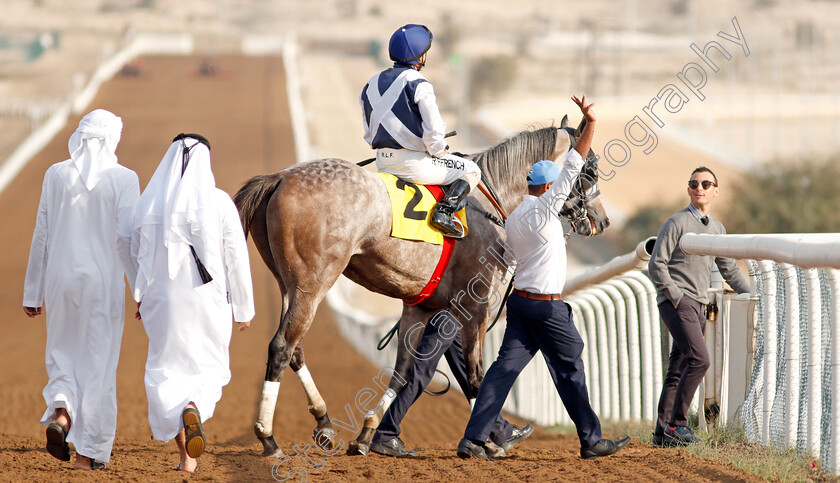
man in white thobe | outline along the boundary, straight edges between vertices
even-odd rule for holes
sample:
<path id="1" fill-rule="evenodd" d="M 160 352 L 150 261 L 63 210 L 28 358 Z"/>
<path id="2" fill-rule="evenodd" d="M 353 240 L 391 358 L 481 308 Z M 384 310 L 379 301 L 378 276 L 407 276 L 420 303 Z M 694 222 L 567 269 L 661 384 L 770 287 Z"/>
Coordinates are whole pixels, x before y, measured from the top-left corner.
<path id="1" fill-rule="evenodd" d="M 131 249 L 138 270 L 134 293 L 149 341 L 145 383 L 149 406 L 149 422 L 155 439 L 166 441 L 176 438 L 181 460 L 177 469 L 192 472 L 197 466 L 196 458 L 204 452 L 205 440 L 202 423 L 211 417 L 230 376 L 228 350 L 231 334 L 231 316 L 240 323 L 239 330 L 247 329 L 254 314 L 253 295 L 246 241 L 236 207 L 227 193 L 216 188 L 210 165 L 209 143 L 200 135 L 190 134 L 176 137 L 139 200 L 134 221 Z"/>
<path id="2" fill-rule="evenodd" d="M 43 392 L 47 408 L 40 422 L 47 427 L 47 450 L 56 458 L 69 462 L 70 454 L 67 442 L 73 442 L 77 455 L 74 467 L 80 469 L 101 469 L 109 461 L 115 435 L 117 414 L 116 373 L 123 330 L 125 295 L 124 272 L 133 283 L 135 274 L 129 253 L 133 214 L 139 195 L 139 181 L 134 172 L 118 164 L 115 152 L 122 130 L 122 119 L 107 111 L 98 109 L 83 117 L 68 143 L 71 159 L 50 166 L 45 174 L 25 280 L 23 303 L 24 312 L 31 318 L 39 315 L 44 301 L 47 308 L 46 368 L 49 380 Z"/>

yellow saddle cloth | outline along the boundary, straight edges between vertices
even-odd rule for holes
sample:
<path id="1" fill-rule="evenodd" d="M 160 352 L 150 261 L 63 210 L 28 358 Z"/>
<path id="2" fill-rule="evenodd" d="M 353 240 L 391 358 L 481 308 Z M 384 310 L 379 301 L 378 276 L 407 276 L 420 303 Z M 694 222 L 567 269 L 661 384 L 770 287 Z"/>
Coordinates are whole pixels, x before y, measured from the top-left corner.
<path id="1" fill-rule="evenodd" d="M 421 241 L 439 245 L 444 243 L 444 235 L 430 224 L 432 209 L 437 201 L 431 190 L 442 193 L 441 189 L 436 186 L 429 187 L 408 182 L 387 173 L 376 173 L 383 181 L 387 189 L 391 201 L 392 215 L 392 227 L 391 236 L 402 239 Z M 464 226 L 465 235 L 468 231 L 465 209 L 461 209 L 456 215 Z"/>

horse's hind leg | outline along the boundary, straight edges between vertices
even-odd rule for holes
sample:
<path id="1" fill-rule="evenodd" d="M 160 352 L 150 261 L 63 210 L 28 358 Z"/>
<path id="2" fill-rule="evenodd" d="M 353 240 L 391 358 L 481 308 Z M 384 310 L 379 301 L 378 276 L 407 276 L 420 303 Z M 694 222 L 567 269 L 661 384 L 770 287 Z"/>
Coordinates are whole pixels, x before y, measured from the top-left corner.
<path id="1" fill-rule="evenodd" d="M 309 371 L 305 364 L 303 348 L 303 341 L 301 340 L 296 347 L 290 363 L 290 366 L 297 376 L 307 396 L 309 411 L 316 420 L 317 426 L 313 431 L 313 439 L 318 446 L 325 450 L 332 450 L 334 447 L 334 440 L 338 433 L 334 430 L 327 412 L 326 404 L 321 396 Z"/>
<path id="2" fill-rule="evenodd" d="M 255 433 L 263 446 L 262 456 L 281 457 L 283 453 L 276 443 L 273 436 L 273 422 L 282 373 L 288 365 L 291 357 L 292 350 L 284 335 L 285 321 L 281 320 L 279 328 L 269 344 L 268 361 L 258 413 L 258 419 L 254 426 Z"/>
<path id="3" fill-rule="evenodd" d="M 258 420 L 255 424 L 255 432 L 264 447 L 263 456 L 282 456 L 282 452 L 277 445 L 273 437 L 273 420 L 280 381 L 283 372 L 291 363 L 297 347 L 310 327 L 318 304 L 323 297 L 323 293 L 298 289 L 289 296 L 289 310 L 284 314 L 279 327 L 269 345 L 268 362 L 258 416 Z M 329 429 L 329 419 L 326 412 L 326 406 L 315 388 L 310 375 L 307 380 L 308 370 L 297 374 L 304 386 L 315 390 L 311 394 L 310 405 L 316 407 L 317 415 L 313 411 L 319 426 L 316 430 L 316 442 L 323 447 L 332 447 Z M 304 367 L 301 353 L 299 369 Z M 325 431 L 318 431 L 323 427 Z M 309 398 L 311 392 L 307 391 Z"/>

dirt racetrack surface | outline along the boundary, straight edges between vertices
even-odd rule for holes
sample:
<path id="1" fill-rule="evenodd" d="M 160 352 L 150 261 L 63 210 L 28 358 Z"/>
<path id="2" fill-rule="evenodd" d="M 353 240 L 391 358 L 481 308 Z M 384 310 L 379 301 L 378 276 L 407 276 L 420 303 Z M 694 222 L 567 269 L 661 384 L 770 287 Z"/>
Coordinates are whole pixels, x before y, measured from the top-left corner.
<path id="1" fill-rule="evenodd" d="M 233 377 L 217 407 L 215 416 L 205 425 L 209 446 L 193 476 L 173 470 L 178 460 L 175 444 L 151 440 L 143 380 L 147 341 L 142 324 L 132 318 L 134 303 L 128 305 L 117 384 L 119 417 L 113 456 L 107 472 L 82 472 L 51 457 L 44 449 L 44 431 L 38 422 L 45 408 L 41 393 L 47 378 L 44 367 L 45 318 L 27 319 L 20 308 L 22 286 L 43 174 L 49 165 L 67 158 L 67 140 L 80 119 L 75 116 L 53 142 L 23 170 L 13 184 L 0 195 L 0 211 L 3 215 L 0 306 L 5 324 L 0 350 L 0 481 L 72 481 L 105 480 L 138 481 L 270 481 L 274 479 L 321 481 L 739 481 L 760 481 L 753 475 L 685 455 L 677 450 L 655 450 L 635 440 L 617 456 L 593 461 L 580 460 L 575 436 L 558 437 L 540 429 L 502 462 L 463 461 L 454 453 L 470 412 L 464 398 L 454 392 L 438 398 L 423 396 L 408 414 L 403 426 L 403 440 L 421 456 L 410 461 L 373 455 L 366 457 L 324 456 L 311 448 L 312 419 L 302 390 L 293 374 L 284 375 L 274 425 L 277 442 L 291 458 L 280 460 L 263 458 L 252 430 L 263 376 L 267 344 L 277 325 L 276 285 L 251 245 L 257 315 L 250 330 L 233 335 L 230 352 Z M 121 163 L 137 172 L 144 188 L 172 139 L 179 132 L 198 132 L 209 138 L 217 185 L 231 194 L 250 176 L 279 170 L 293 160 L 294 154 L 282 62 L 278 57 L 219 57 L 220 73 L 209 77 L 198 76 L 199 57 L 144 58 L 140 76 L 118 77 L 104 85 L 90 109 L 107 108 L 123 118 L 124 130 L 117 153 Z M 323 304 L 305 341 L 307 363 L 335 421 L 343 422 L 338 436 L 345 446 L 357 433 L 346 428 L 362 425 L 363 415 L 355 406 L 355 395 L 365 387 L 373 388 L 377 370 L 340 338 L 327 306 Z M 295 445 L 310 458 L 297 457 Z"/>

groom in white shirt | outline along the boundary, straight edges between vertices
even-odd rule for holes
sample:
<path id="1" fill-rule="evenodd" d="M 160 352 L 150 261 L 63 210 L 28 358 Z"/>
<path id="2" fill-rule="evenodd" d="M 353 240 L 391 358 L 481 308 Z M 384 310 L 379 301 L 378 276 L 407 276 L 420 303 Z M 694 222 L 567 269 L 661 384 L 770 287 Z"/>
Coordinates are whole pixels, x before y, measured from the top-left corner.
<path id="1" fill-rule="evenodd" d="M 572 308 L 561 297 L 566 275 L 566 258 L 563 228 L 558 212 L 568 197 L 573 183 L 584 164 L 584 157 L 589 151 L 595 127 L 593 104 L 585 105 L 585 96 L 580 100 L 576 96 L 572 98 L 586 118 L 586 125 L 574 149 L 569 152 L 562 170 L 553 161 L 543 160 L 535 164 L 528 175 L 528 193 L 506 221 L 506 229 L 508 248 L 504 258 L 510 263 L 516 263 L 512 294 L 507 303 L 507 325 L 498 356 L 485 375 L 463 438 L 458 445 L 457 454 L 463 458 L 477 457 L 488 459 L 484 444 L 515 380 L 538 351 L 542 352 L 557 390 L 577 430 L 581 445 L 581 458 L 590 459 L 613 454 L 629 443 L 629 436 L 619 440 L 602 439 L 600 422 L 590 405 L 581 355 L 584 344 L 572 320 Z"/>

